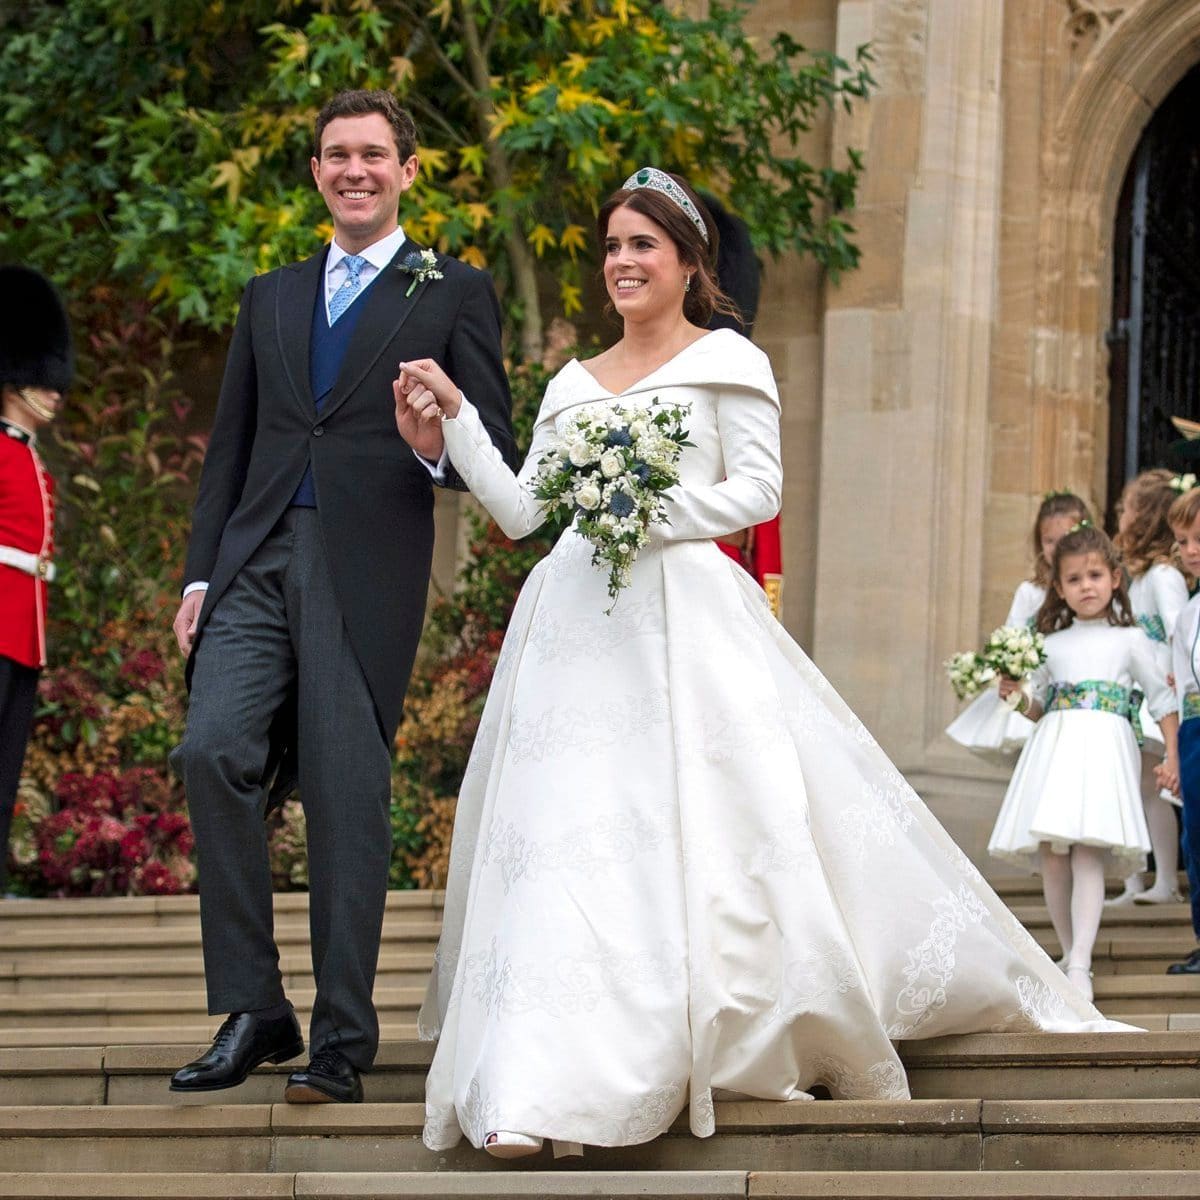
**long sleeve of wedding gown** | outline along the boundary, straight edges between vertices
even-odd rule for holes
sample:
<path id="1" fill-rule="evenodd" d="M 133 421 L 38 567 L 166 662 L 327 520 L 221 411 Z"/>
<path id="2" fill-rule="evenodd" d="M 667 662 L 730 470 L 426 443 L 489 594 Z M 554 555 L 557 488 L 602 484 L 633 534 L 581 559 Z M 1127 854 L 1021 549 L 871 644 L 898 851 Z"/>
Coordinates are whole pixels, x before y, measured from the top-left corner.
<path id="1" fill-rule="evenodd" d="M 516 539 L 526 536 L 541 526 L 546 518 L 542 503 L 530 488 L 541 458 L 555 438 L 554 420 L 540 420 L 535 427 L 529 452 L 519 472 L 514 474 L 494 445 L 476 409 L 464 399 L 456 418 L 446 420 L 441 424 L 451 462 L 477 501 L 483 505 L 508 537 Z"/>
<path id="2" fill-rule="evenodd" d="M 717 423 L 726 477 L 722 482 L 704 485 L 679 484 L 665 492 L 667 522 L 651 525 L 651 534 L 666 541 L 710 538 L 738 531 L 771 519 L 780 510 L 782 477 L 778 404 L 774 397 L 758 390 L 729 389 L 721 392 L 717 402 Z"/>

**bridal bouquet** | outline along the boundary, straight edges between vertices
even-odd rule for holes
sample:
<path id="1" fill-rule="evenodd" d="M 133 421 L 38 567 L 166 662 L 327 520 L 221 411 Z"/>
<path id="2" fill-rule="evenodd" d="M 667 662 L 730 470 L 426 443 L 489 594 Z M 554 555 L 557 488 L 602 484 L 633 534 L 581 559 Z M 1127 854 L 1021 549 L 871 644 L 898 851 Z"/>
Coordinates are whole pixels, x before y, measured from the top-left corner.
<path id="1" fill-rule="evenodd" d="M 944 664 L 953 689 L 960 700 L 975 696 L 1002 676 L 1019 681 L 1025 679 L 1045 661 L 1044 637 L 1041 633 L 1024 626 L 1002 626 L 992 632 L 982 652 L 961 652 L 954 655 Z M 1020 693 L 1015 693 L 1006 700 L 1013 708 L 1019 703 Z"/>
<path id="2" fill-rule="evenodd" d="M 615 603 L 621 589 L 629 584 L 636 555 L 648 541 L 648 524 L 665 520 L 664 492 L 679 481 L 678 463 L 683 446 L 688 446 L 685 409 L 613 405 L 584 407 L 569 419 L 555 445 L 542 457 L 533 484 L 534 493 L 544 502 L 547 515 L 574 518 L 576 531 L 593 545 L 592 564 L 608 567 L 608 594 Z"/>

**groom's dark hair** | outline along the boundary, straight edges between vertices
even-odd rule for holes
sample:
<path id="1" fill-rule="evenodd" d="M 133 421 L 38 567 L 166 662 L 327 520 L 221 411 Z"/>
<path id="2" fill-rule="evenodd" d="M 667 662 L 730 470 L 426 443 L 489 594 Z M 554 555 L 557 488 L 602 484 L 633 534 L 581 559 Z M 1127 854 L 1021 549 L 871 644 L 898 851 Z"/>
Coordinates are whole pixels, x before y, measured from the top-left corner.
<path id="1" fill-rule="evenodd" d="M 327 125 L 336 118 L 378 113 L 386 118 L 392 130 L 400 162 L 404 162 L 417 152 L 417 131 L 412 116 L 403 108 L 392 94 L 383 90 L 348 90 L 337 94 L 323 106 L 316 118 L 314 148 L 315 157 L 320 159 L 322 136 Z"/>

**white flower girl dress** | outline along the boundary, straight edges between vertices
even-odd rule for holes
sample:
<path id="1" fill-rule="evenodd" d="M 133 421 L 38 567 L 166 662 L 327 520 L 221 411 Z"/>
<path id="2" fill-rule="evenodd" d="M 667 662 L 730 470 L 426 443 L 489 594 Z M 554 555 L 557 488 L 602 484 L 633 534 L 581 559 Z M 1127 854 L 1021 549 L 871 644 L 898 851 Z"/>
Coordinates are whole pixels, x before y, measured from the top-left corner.
<path id="1" fill-rule="evenodd" d="M 530 575 L 513 614 L 459 799 L 441 941 L 421 1020 L 422 1037 L 439 1039 L 427 1083 L 425 1143 L 436 1150 L 502 1130 L 609 1147 L 644 1142 L 664 1132 L 685 1108 L 695 1135 L 714 1133 L 714 1090 L 785 1101 L 823 1083 L 836 1097 L 901 1098 L 909 1094 L 894 1041 L 973 1031 L 1119 1030 L 1079 996 L 983 881 L 820 673 L 770 614 L 764 594 L 710 539 L 768 519 L 778 508 L 781 482 L 778 393 L 766 357 L 735 332 L 710 333 L 617 397 L 574 360 L 548 386 L 525 467 L 514 478 L 468 403 L 443 427 L 452 464 L 511 537 L 531 532 L 543 518 L 527 485 L 566 414 L 586 403 L 690 407 L 692 448 L 685 449 L 667 525 L 640 556 L 611 616 L 605 616 L 607 571 L 591 565 L 591 546 L 569 530 Z"/>

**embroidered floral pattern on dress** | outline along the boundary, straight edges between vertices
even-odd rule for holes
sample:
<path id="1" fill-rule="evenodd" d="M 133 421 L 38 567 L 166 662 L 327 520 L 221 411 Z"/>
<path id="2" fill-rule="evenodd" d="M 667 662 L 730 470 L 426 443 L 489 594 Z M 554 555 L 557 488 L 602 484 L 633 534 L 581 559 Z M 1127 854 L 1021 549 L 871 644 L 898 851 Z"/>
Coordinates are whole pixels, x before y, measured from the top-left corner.
<path id="1" fill-rule="evenodd" d="M 1182 719 L 1192 719 L 1200 717 L 1200 694 L 1194 692 L 1184 693 L 1181 706 L 1181 715 Z"/>
<path id="2" fill-rule="evenodd" d="M 1129 721 L 1139 745 L 1144 741 L 1139 714 L 1145 696 L 1138 688 L 1128 688 L 1109 680 L 1086 680 L 1079 683 L 1051 683 L 1048 689 L 1044 706 L 1045 712 L 1075 710 L 1093 710 L 1123 717 Z"/>
<path id="3" fill-rule="evenodd" d="M 570 829 L 564 836 L 549 842 L 541 843 L 526 836 L 512 820 L 494 823 L 484 844 L 482 865 L 495 865 L 502 873 L 505 894 L 520 880 L 538 881 L 548 872 L 567 871 L 590 878 L 619 864 L 631 862 L 636 855 L 657 849 L 669 832 L 661 814 L 654 817 L 635 810 L 598 817 L 591 823 Z"/>
<path id="4" fill-rule="evenodd" d="M 514 704 L 508 736 L 508 754 L 512 762 L 531 760 L 539 762 L 569 754 L 584 757 L 624 745 L 635 736 L 652 736 L 655 728 L 670 721 L 670 704 L 665 689 L 656 689 L 644 695 L 629 695 L 619 701 L 612 701 L 590 710 L 582 707 L 553 705 L 535 716 L 527 717 Z"/>
<path id="5" fill-rule="evenodd" d="M 610 949 L 589 955 L 562 955 L 552 962 L 528 961 L 516 964 L 507 956 L 501 959 L 497 947 L 497 939 L 493 939 L 487 954 L 468 956 L 464 964 L 474 998 L 488 1015 L 496 1017 L 533 1012 L 556 1018 L 594 1012 L 605 1001 L 619 1001 L 644 988 L 662 987 L 666 995 L 686 977 L 686 951 L 664 944 L 653 951 L 622 955 Z"/>
<path id="6" fill-rule="evenodd" d="M 858 1071 L 843 1059 L 826 1055 L 813 1061 L 814 1083 L 824 1084 L 834 1099 L 854 1100 L 862 1099 L 907 1100 L 911 1098 L 904 1069 L 898 1059 L 883 1060 Z"/>
<path id="7" fill-rule="evenodd" d="M 939 1009 L 948 1002 L 948 989 L 956 969 L 955 950 L 959 935 L 971 925 L 983 922 L 987 916 L 987 909 L 972 889 L 964 885 L 953 895 L 940 898 L 932 903 L 936 913 L 925 940 L 907 952 L 903 974 L 908 984 L 896 998 L 895 1008 L 899 1018 L 889 1025 L 887 1035 L 894 1042 L 910 1037 Z"/>

